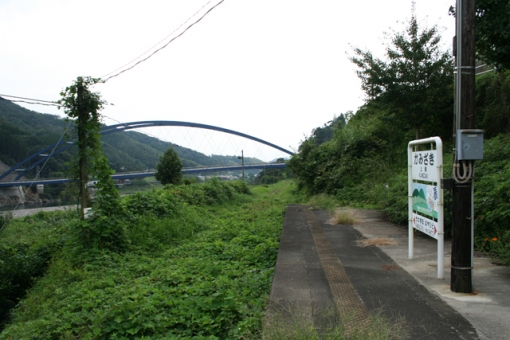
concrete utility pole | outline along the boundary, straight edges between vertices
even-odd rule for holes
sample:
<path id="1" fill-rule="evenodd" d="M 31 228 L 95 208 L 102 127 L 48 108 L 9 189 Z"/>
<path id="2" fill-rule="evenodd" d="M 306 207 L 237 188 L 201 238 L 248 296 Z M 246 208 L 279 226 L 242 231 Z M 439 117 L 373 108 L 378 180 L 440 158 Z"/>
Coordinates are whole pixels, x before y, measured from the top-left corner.
<path id="1" fill-rule="evenodd" d="M 242 160 L 242 178 L 243 182 L 245 180 L 244 167 L 244 152 L 242 149 L 241 154 L 241 156 L 237 156 L 239 157 L 237 158 Z"/>
<path id="2" fill-rule="evenodd" d="M 78 116 L 78 138 L 80 178 L 80 200 L 81 206 L 80 211 L 81 219 L 85 219 L 85 209 L 87 208 L 87 204 L 88 198 L 86 186 L 88 177 L 87 176 L 87 171 L 86 166 L 87 162 L 86 153 L 86 142 L 85 144 L 86 134 L 87 113 L 85 110 L 83 103 L 83 93 L 84 89 L 83 84 L 83 78 L 78 76 L 77 81 L 77 98 L 76 100 Z"/>
<path id="3" fill-rule="evenodd" d="M 473 293 L 472 274 L 473 265 L 472 261 L 473 241 L 473 182 L 474 160 L 458 160 L 456 156 L 454 162 L 453 205 L 452 213 L 453 229 L 451 264 L 451 291 L 461 293 Z M 454 139 L 456 143 L 456 155 L 460 147 L 457 141 L 458 130 L 465 129 L 474 129 L 475 123 L 475 0 L 457 0 L 456 11 L 456 67 L 455 116 Z"/>

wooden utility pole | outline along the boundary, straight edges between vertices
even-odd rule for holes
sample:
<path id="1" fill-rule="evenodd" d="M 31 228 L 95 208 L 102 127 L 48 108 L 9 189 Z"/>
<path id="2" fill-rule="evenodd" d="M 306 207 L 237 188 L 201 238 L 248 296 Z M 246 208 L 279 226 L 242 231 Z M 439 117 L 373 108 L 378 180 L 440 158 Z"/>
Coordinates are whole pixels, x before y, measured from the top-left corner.
<path id="1" fill-rule="evenodd" d="M 454 132 L 455 140 L 459 129 L 475 129 L 475 4 L 475 0 L 457 0 L 456 15 L 457 26 L 456 35 L 456 112 Z M 453 203 L 452 216 L 453 226 L 451 264 L 451 291 L 462 293 L 473 293 L 472 275 L 473 263 L 472 264 L 473 236 L 472 224 L 474 218 L 472 209 L 473 199 L 473 177 L 466 181 L 453 181 Z M 474 171 L 474 161 L 460 161 L 456 159 L 453 167 L 461 167 L 460 174 L 465 175 L 462 162 L 471 163 L 471 175 Z M 456 144 L 456 153 L 460 146 Z"/>
<path id="2" fill-rule="evenodd" d="M 82 221 L 85 217 L 85 210 L 87 206 L 88 197 L 86 185 L 88 180 L 86 165 L 87 164 L 86 149 L 86 132 L 87 114 L 83 100 L 83 95 L 84 89 L 82 77 L 77 77 L 77 99 L 76 99 L 78 118 L 78 129 L 79 167 L 80 197 L 80 213 Z"/>

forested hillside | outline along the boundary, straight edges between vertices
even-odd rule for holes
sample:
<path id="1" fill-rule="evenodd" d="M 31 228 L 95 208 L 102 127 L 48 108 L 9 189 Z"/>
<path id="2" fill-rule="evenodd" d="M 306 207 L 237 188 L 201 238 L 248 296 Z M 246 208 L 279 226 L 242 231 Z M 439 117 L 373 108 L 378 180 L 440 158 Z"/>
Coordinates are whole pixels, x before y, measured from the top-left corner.
<path id="1" fill-rule="evenodd" d="M 384 58 L 378 58 L 369 51 L 355 49 L 351 60 L 358 68 L 358 75 L 367 97 L 365 104 L 355 112 L 347 112 L 324 126 L 313 130 L 311 135 L 300 145 L 298 153 L 290 159 L 290 168 L 296 176 L 300 190 L 307 195 L 329 194 L 335 196 L 343 205 L 376 207 L 383 210 L 393 222 L 407 223 L 407 143 L 413 139 L 440 136 L 443 141 L 445 179 L 451 177 L 453 160 L 452 151 L 453 114 L 454 110 L 453 93 L 453 60 L 450 52 L 442 50 L 440 33 L 436 27 L 428 28 L 419 27 L 417 18 L 413 17 L 404 32 L 398 32 L 390 39 Z M 476 162 L 475 193 L 475 244 L 478 250 L 488 251 L 498 255 L 510 264 L 510 232 L 507 221 L 510 210 L 510 113 L 510 66 L 488 59 L 486 63 L 497 66 L 497 70 L 476 75 L 476 128 L 485 130 L 484 159 Z M 445 189 L 445 233 L 451 236 L 451 193 Z M 510 52 L 505 55 L 510 61 Z M 510 16 L 506 16 L 506 22 L 510 21 Z M 347 123 L 343 125 L 344 116 Z"/>
<path id="2" fill-rule="evenodd" d="M 62 136 L 66 124 L 64 120 L 58 116 L 40 113 L 28 110 L 0 97 L 0 160 L 11 166 L 16 164 L 41 149 L 57 142 Z M 159 158 L 168 147 L 172 146 L 179 156 L 184 167 L 202 166 L 224 164 L 238 164 L 242 162 L 235 156 L 225 156 L 217 155 L 207 156 L 199 152 L 163 141 L 135 131 L 126 131 L 107 135 L 102 138 L 104 152 L 112 169 L 118 172 L 123 171 L 133 171 L 151 169 L 155 168 Z M 71 148 L 50 159 L 47 165 L 40 175 L 43 177 L 60 176 L 68 170 L 66 164 L 76 152 L 75 148 Z M 262 161 L 246 157 L 244 161 L 254 163 Z M 35 173 L 30 175 L 35 177 Z"/>

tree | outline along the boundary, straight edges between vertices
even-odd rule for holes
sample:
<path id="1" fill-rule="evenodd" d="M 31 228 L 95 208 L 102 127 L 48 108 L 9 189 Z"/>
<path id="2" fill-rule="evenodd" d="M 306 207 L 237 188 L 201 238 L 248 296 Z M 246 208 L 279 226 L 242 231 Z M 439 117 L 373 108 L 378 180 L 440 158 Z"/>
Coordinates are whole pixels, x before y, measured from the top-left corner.
<path id="1" fill-rule="evenodd" d="M 291 176 L 293 175 L 289 172 L 289 168 L 285 168 L 281 169 L 264 169 L 259 172 L 255 177 L 253 181 L 255 185 L 262 184 L 271 184 L 276 183 L 282 180 L 293 177 Z M 275 163 L 284 163 L 286 159 L 282 158 L 278 158 Z"/>
<path id="2" fill-rule="evenodd" d="M 481 59 L 494 66 L 499 70 L 506 69 L 510 69 L 510 0 L 477 0 L 476 4 L 477 8 L 476 15 L 476 32 L 477 38 L 476 45 L 477 53 Z"/>
<path id="3" fill-rule="evenodd" d="M 451 122 L 452 106 L 453 62 L 451 54 L 440 49 L 440 37 L 437 26 L 420 30 L 413 6 L 412 16 L 404 32 L 395 33 L 386 49 L 386 60 L 376 58 L 368 51 L 364 51 L 358 48 L 354 49 L 355 55 L 349 59 L 360 68 L 356 73 L 362 82 L 362 89 L 366 92 L 369 101 L 377 101 L 385 105 L 396 120 L 406 127 L 414 129 L 416 138 L 420 138 L 421 132 L 437 134 L 437 127 L 451 134 Z"/>
<path id="4" fill-rule="evenodd" d="M 78 241 L 75 245 L 74 251 L 77 256 L 87 255 L 91 250 L 91 254 L 98 250 L 106 249 L 119 252 L 125 250 L 129 242 L 124 227 L 125 223 L 122 219 L 126 216 L 120 201 L 120 197 L 111 177 L 112 172 L 103 153 L 100 138 L 101 116 L 99 112 L 106 103 L 101 98 L 100 94 L 90 91 L 89 86 L 98 83 L 99 79 L 78 77 L 76 82 L 61 92 L 62 99 L 58 102 L 67 115 L 67 120 L 71 120 L 74 124 L 76 133 L 78 137 L 78 157 L 72 163 L 71 174 L 74 179 L 79 178 L 81 209 L 81 217 L 83 221 L 73 224 L 73 228 Z M 85 220 L 84 210 L 87 205 L 88 195 L 86 186 L 89 176 L 98 179 L 97 188 L 92 216 Z"/>
<path id="5" fill-rule="evenodd" d="M 500 71 L 510 68 L 510 0 L 476 0 L 476 48 L 477 58 L 484 61 L 495 68 Z M 455 16 L 456 12 L 455 7 L 451 6 L 449 11 L 451 16 Z"/>
<path id="6" fill-rule="evenodd" d="M 100 79 L 78 77 L 74 83 L 61 92 L 61 98 L 59 102 L 59 108 L 63 108 L 67 116 L 67 121 L 71 120 L 74 124 L 74 130 L 78 138 L 78 157 L 72 162 L 71 173 L 72 178 L 79 179 L 79 184 L 81 208 L 81 216 L 84 220 L 84 209 L 87 207 L 88 195 L 86 184 L 90 176 L 99 178 L 99 187 L 103 189 L 98 191 L 98 200 L 103 203 L 96 207 L 109 214 L 113 214 L 120 205 L 118 193 L 110 177 L 111 171 L 102 151 L 100 130 L 101 126 L 101 118 L 100 111 L 106 103 L 99 94 L 89 90 L 90 86 L 97 83 Z"/>
<path id="7" fill-rule="evenodd" d="M 181 179 L 181 175 L 182 163 L 177 154 L 170 146 L 160 159 L 157 165 L 157 171 L 155 175 L 156 180 L 160 181 L 163 185 L 170 184 L 179 184 Z"/>
<path id="8" fill-rule="evenodd" d="M 484 130 L 484 138 L 491 138 L 503 133 L 510 133 L 510 69 L 502 72 L 482 74 L 476 77 L 476 116 L 477 126 Z"/>
<path id="9" fill-rule="evenodd" d="M 334 118 L 322 127 L 318 127 L 312 130 L 312 136 L 315 140 L 317 145 L 320 145 L 332 139 L 334 134 L 334 130 L 341 128 L 346 125 L 346 120 L 343 113 L 339 116 Z"/>

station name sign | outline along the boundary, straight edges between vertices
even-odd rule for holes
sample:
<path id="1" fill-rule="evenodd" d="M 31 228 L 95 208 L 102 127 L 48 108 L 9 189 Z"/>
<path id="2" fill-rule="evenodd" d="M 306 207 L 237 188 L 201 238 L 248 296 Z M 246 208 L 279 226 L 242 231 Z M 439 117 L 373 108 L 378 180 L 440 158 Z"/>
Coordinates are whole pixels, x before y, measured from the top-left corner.
<path id="1" fill-rule="evenodd" d="M 439 182 L 438 174 L 437 169 L 437 150 L 430 150 L 428 151 L 412 152 L 412 176 L 413 180 L 416 180 L 430 182 Z"/>

